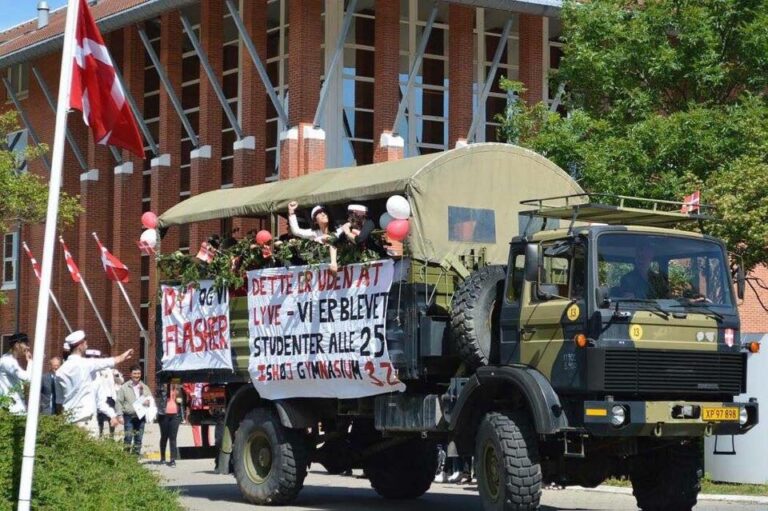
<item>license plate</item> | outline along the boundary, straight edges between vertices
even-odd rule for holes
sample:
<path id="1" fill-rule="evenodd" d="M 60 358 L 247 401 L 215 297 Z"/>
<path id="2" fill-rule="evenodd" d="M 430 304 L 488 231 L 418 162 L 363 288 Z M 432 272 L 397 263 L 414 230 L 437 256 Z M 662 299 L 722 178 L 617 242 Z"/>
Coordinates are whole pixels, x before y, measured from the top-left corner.
<path id="1" fill-rule="evenodd" d="M 737 421 L 739 418 L 739 409 L 734 407 L 704 407 L 702 411 L 702 419 L 705 421 Z"/>

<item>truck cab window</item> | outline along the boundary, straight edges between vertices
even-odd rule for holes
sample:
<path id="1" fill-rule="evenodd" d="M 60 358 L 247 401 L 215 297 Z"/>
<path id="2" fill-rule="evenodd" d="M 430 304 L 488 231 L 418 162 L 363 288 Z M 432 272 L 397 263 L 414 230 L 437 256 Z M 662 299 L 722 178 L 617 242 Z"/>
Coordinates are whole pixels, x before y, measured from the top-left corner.
<path id="1" fill-rule="evenodd" d="M 542 244 L 542 260 L 539 275 L 539 290 L 563 299 L 579 299 L 583 297 L 586 285 L 586 257 L 584 247 L 579 245 L 575 246 L 566 242 L 561 241 L 557 242 Z"/>
<path id="2" fill-rule="evenodd" d="M 506 298 L 507 302 L 511 303 L 519 301 L 522 292 L 522 288 L 524 277 L 524 266 L 525 258 L 524 253 L 513 253 L 511 257 L 512 264 L 508 272 Z"/>

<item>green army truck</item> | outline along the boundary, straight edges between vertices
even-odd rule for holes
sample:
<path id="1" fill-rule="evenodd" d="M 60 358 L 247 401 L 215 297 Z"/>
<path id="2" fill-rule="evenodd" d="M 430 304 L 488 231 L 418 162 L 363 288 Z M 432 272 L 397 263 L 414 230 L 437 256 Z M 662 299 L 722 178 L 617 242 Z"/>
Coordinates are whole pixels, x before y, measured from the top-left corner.
<path id="1" fill-rule="evenodd" d="M 690 510 L 696 503 L 702 472 L 702 437 L 744 434 L 758 423 L 758 402 L 734 402 L 734 397 L 745 392 L 748 348 L 741 343 L 736 294 L 743 294 L 744 276 L 732 267 L 724 244 L 714 237 L 675 228 L 704 216 L 680 213 L 680 205 L 587 195 L 566 173 L 541 156 L 518 147 L 499 144 L 477 144 L 447 152 L 346 169 L 337 169 L 241 189 L 218 190 L 187 199 L 160 216 L 161 230 L 191 223 L 257 217 L 276 232 L 289 201 L 296 200 L 307 209 L 318 203 L 337 213 L 351 202 L 368 204 L 373 219 L 385 211 L 384 201 L 393 194 L 406 196 L 412 209 L 411 229 L 400 265 L 407 270 L 392 281 L 386 311 L 386 349 L 405 390 L 356 398 L 318 397 L 263 398 L 247 369 L 254 356 L 246 298 L 232 293 L 230 311 L 232 370 L 159 371 L 158 380 L 205 381 L 223 397 L 217 404 L 225 417 L 218 466 L 221 472 L 233 472 L 244 497 L 256 504 L 286 504 L 298 495 L 311 462 L 322 464 L 331 474 L 362 467 L 374 490 L 387 499 L 417 498 L 429 489 L 437 468 L 436 443 L 454 442 L 460 454 L 473 456 L 482 505 L 485 510 L 538 510 L 542 489 L 546 484 L 596 486 L 609 477 L 629 477 L 642 510 Z"/>

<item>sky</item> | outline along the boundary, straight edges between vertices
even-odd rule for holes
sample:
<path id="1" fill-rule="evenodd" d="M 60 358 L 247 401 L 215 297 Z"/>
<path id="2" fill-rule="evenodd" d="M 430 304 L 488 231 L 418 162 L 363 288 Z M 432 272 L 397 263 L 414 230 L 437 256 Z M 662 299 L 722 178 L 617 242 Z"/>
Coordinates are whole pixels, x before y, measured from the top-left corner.
<path id="1" fill-rule="evenodd" d="M 0 0 L 0 31 L 4 30 L 23 22 L 37 17 L 37 0 Z M 51 10 L 56 9 L 66 4 L 68 0 L 47 0 Z"/>

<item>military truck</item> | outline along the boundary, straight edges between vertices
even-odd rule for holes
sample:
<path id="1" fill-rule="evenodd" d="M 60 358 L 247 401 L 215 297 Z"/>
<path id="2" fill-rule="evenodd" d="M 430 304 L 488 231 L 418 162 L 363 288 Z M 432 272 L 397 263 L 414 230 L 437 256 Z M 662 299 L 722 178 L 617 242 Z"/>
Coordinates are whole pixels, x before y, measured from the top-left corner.
<path id="1" fill-rule="evenodd" d="M 596 486 L 610 476 L 630 478 L 639 507 L 645 510 L 689 510 L 695 505 L 702 475 L 702 436 L 744 434 L 758 423 L 758 402 L 734 402 L 734 397 L 745 392 L 747 357 L 760 346 L 742 346 L 736 300 L 743 293 L 744 273 L 731 266 L 725 246 L 717 239 L 678 226 L 704 220 L 705 215 L 680 213 L 680 204 L 588 195 L 565 172 L 540 155 L 508 144 L 475 144 L 464 148 L 387 163 L 324 171 L 294 179 L 201 194 L 175 206 L 160 217 L 161 230 L 201 221 L 257 218 L 276 233 L 291 199 L 310 209 L 315 203 L 340 212 L 349 202 L 365 202 L 376 219 L 391 194 L 406 196 L 413 212 L 402 276 L 392 282 L 386 309 L 386 349 L 405 390 L 355 398 L 327 397 L 268 399 L 261 395 L 248 370 L 249 359 L 256 356 L 249 334 L 247 298 L 234 294 L 229 306 L 233 370 L 160 371 L 159 380 L 205 381 L 225 397 L 225 428 L 218 459 L 220 472 L 233 472 L 244 497 L 255 504 L 286 504 L 299 494 L 310 463 L 321 463 L 331 474 L 361 467 L 376 492 L 388 499 L 417 498 L 431 487 L 437 464 L 435 444 L 454 441 L 460 454 L 473 457 L 484 510 L 537 510 L 544 484 Z"/>

